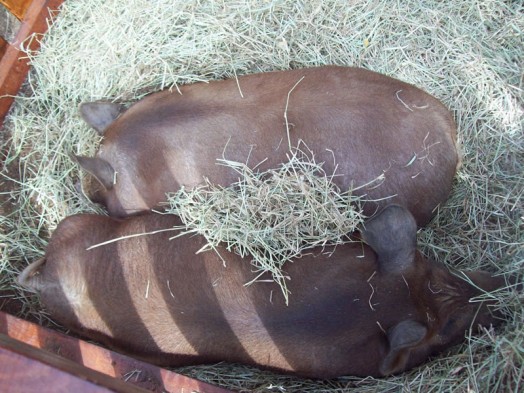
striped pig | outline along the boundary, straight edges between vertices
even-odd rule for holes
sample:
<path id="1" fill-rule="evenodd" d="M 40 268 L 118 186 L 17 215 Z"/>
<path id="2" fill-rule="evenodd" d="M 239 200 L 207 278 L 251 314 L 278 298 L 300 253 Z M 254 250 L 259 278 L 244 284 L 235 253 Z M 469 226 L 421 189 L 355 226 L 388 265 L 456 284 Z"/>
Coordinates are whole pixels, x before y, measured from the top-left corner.
<path id="1" fill-rule="evenodd" d="M 223 249 L 218 249 L 226 264 L 213 252 L 195 254 L 205 243 L 200 236 L 184 236 L 169 240 L 174 233 L 170 231 L 130 238 L 134 234 L 159 231 L 180 223 L 173 215 L 147 214 L 123 220 L 97 215 L 76 215 L 65 219 L 53 234 L 44 258 L 28 266 L 19 277 L 20 284 L 38 293 L 43 304 L 57 321 L 84 336 L 104 343 L 121 351 L 160 365 L 177 366 L 224 361 L 242 363 L 306 377 L 327 378 L 345 375 L 366 376 L 382 376 L 400 372 L 421 364 L 431 356 L 463 340 L 465 331 L 471 327 L 486 326 L 497 321 L 487 302 L 470 302 L 471 298 L 504 285 L 504 279 L 479 271 L 465 273 L 463 277 L 452 273 L 443 265 L 424 258 L 416 249 L 416 222 L 405 208 L 391 205 L 367 222 L 362 234 L 368 245 L 358 242 L 327 250 L 320 249 L 285 266 L 291 302 L 286 306 L 277 284 L 268 280 L 244 287 L 254 276 L 250 263 Z M 90 246 L 121 237 L 129 238 L 88 250 Z"/>

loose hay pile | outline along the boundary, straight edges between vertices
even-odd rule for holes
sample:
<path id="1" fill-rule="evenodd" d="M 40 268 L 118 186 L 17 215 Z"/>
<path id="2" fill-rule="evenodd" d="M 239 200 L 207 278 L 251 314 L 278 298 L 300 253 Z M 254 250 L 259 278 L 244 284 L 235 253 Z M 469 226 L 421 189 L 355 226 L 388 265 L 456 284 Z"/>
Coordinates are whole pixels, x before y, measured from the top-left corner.
<path id="1" fill-rule="evenodd" d="M 450 201 L 440 209 L 435 220 L 418 235 L 425 253 L 451 266 L 466 269 L 483 268 L 501 274 L 513 272 L 522 276 L 524 257 L 523 213 L 524 167 L 524 105 L 522 71 L 524 60 L 524 11 L 522 2 L 495 0 L 449 1 L 422 1 L 273 0 L 231 1 L 161 0 L 67 0 L 60 17 L 43 42 L 41 55 L 34 59 L 26 96 L 18 99 L 6 129 L 11 138 L 2 146 L 4 164 L 0 181 L 1 196 L 11 199 L 3 204 L 0 226 L 1 268 L 0 284 L 4 290 L 11 290 L 14 273 L 42 254 L 49 235 L 64 216 L 83 211 L 98 211 L 80 198 L 73 187 L 78 178 L 77 168 L 69 158 L 70 153 L 93 155 L 98 141 L 81 121 L 77 109 L 79 103 L 103 98 L 131 102 L 152 91 L 194 81 L 214 79 L 255 72 L 329 64 L 362 66 L 413 83 L 440 98 L 455 114 L 463 151 L 463 162 Z M 382 380 L 346 378 L 325 382 L 301 380 L 243 367 L 225 365 L 187 368 L 185 372 L 195 377 L 238 390 L 261 392 L 382 392 L 415 391 L 440 392 L 521 392 L 524 373 L 524 306 L 521 297 L 495 295 L 507 314 L 507 323 L 499 329 L 468 338 L 467 342 L 412 372 Z M 41 316 L 31 302 L 25 301 L 24 310 Z"/>
<path id="2" fill-rule="evenodd" d="M 168 197 L 169 213 L 179 215 L 185 225 L 183 233 L 194 232 L 204 236 L 209 243 L 200 251 L 213 250 L 222 242 L 227 249 L 247 258 L 252 258 L 252 262 L 259 273 L 250 283 L 258 280 L 259 276 L 268 271 L 280 286 L 287 304 L 289 299 L 284 268 L 285 263 L 304 254 L 308 250 L 317 246 L 336 245 L 349 241 L 347 235 L 354 231 L 363 221 L 360 205 L 360 197 L 351 195 L 353 190 L 341 191 L 332 181 L 333 175 L 325 174 L 321 163 L 316 163 L 312 152 L 307 153 L 294 148 L 288 155 L 288 160 L 277 168 L 261 172 L 252 169 L 245 164 L 221 159 L 217 161 L 239 173 L 239 181 L 226 188 L 208 183 L 190 190 L 184 188 Z"/>

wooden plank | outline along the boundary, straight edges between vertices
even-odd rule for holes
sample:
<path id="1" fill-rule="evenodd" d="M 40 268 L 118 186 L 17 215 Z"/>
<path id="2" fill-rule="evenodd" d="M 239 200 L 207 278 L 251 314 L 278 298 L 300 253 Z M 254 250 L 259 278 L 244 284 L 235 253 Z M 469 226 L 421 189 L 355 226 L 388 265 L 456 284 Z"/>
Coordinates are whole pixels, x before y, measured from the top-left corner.
<path id="1" fill-rule="evenodd" d="M 6 115 L 14 99 L 27 75 L 29 68 L 29 64 L 28 60 L 20 49 L 20 44 L 33 33 L 44 34 L 47 30 L 47 21 L 51 12 L 57 10 L 64 0 L 33 0 L 26 12 L 20 28 L 13 43 L 8 46 L 0 62 L 0 128 L 1 128 Z M 28 46 L 30 50 L 37 50 L 40 46 L 38 40 L 32 40 Z"/>
<path id="2" fill-rule="evenodd" d="M 56 387 L 55 392 L 96 393 L 103 393 L 110 392 L 110 390 L 95 385 L 87 381 L 80 380 L 50 366 L 26 358 L 21 355 L 10 353 L 0 347 L 0 388 L 2 392 L 12 392 L 39 393 L 44 391 L 42 387 Z"/>
<path id="3" fill-rule="evenodd" d="M 3 57 L 3 55 L 4 55 L 8 45 L 7 41 L 5 40 L 0 36 L 0 62 Z"/>
<path id="4" fill-rule="evenodd" d="M 0 36 L 7 42 L 13 42 L 21 26 L 21 22 L 14 15 L 9 12 L 3 7 L 0 4 Z"/>
<path id="5" fill-rule="evenodd" d="M 125 380 L 147 390 L 157 392 L 186 393 L 195 391 L 201 393 L 232 393 L 231 391 L 210 385 L 182 375 L 155 366 L 100 347 L 62 334 L 4 313 L 0 312 L 0 333 L 41 349 L 57 354 L 72 361 L 115 378 Z"/>
<path id="6" fill-rule="evenodd" d="M 0 3 L 6 7 L 10 12 L 20 20 L 22 20 L 24 17 L 28 9 L 31 4 L 32 0 L 0 0 Z"/>
<path id="7" fill-rule="evenodd" d="M 46 390 L 52 387 L 52 392 L 99 393 L 109 393 L 113 392 L 124 393 L 147 393 L 147 390 L 139 388 L 131 384 L 115 379 L 72 362 L 52 353 L 38 349 L 4 335 L 0 333 L 0 392 L 11 392 L 15 391 L 41 393 L 44 386 Z"/>

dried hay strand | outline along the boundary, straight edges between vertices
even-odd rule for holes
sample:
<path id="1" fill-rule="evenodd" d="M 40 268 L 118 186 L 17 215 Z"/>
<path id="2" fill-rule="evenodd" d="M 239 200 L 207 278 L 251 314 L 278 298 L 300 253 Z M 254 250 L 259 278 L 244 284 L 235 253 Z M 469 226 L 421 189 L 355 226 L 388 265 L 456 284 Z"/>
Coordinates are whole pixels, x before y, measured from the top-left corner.
<path id="1" fill-rule="evenodd" d="M 10 297 L 26 296 L 14 288 L 13 278 L 28 262 L 41 257 L 50 234 L 65 216 L 81 212 L 102 212 L 100 208 L 83 200 L 73 187 L 81 175 L 69 157 L 70 153 L 93 155 L 100 140 L 81 122 L 77 107 L 82 102 L 104 99 L 132 103 L 150 92 L 164 88 L 176 89 L 179 84 L 217 79 L 258 72 L 331 64 L 360 66 L 413 83 L 439 98 L 454 112 L 464 159 L 447 205 L 440 207 L 432 224 L 418 232 L 423 253 L 454 268 L 483 269 L 499 274 L 517 274 L 522 280 L 524 268 L 524 213 L 523 209 L 524 175 L 524 102 L 522 68 L 524 61 L 524 4 L 511 0 L 429 1 L 266 0 L 226 1 L 170 0 L 67 0 L 55 23 L 43 39 L 40 54 L 28 53 L 33 67 L 24 93 L 19 96 L 2 133 L 9 134 L 1 149 L 0 196 L 4 214 L 0 215 L 1 287 Z M 521 392 L 524 370 L 524 303 L 522 295 L 494 293 L 507 318 L 504 325 L 475 336 L 466 333 L 466 342 L 408 373 L 383 379 L 345 377 L 330 381 L 304 380 L 234 365 L 219 365 L 184 368 L 184 374 L 239 391 L 260 392 L 404 392 L 412 391 L 443 392 Z M 40 316 L 42 312 L 25 300 L 21 315 Z"/>
<path id="2" fill-rule="evenodd" d="M 239 180 L 228 187 L 222 187 L 208 183 L 188 190 L 184 188 L 168 196 L 168 213 L 179 215 L 184 225 L 182 234 L 197 233 L 204 236 L 209 244 L 199 251 L 216 250 L 218 245 L 223 243 L 228 251 L 232 251 L 245 258 L 251 258 L 257 274 L 247 285 L 257 281 L 262 274 L 269 272 L 281 288 L 287 305 L 289 301 L 289 293 L 286 283 L 287 277 L 282 269 L 285 263 L 302 255 L 306 251 L 318 246 L 338 245 L 350 241 L 348 236 L 365 219 L 360 208 L 360 197 L 353 195 L 354 188 L 343 192 L 332 181 L 334 174 L 327 175 L 321 164 L 316 162 L 313 153 L 295 148 L 287 154 L 287 160 L 277 168 L 259 172 L 243 163 L 219 159 L 218 163 L 238 172 Z"/>

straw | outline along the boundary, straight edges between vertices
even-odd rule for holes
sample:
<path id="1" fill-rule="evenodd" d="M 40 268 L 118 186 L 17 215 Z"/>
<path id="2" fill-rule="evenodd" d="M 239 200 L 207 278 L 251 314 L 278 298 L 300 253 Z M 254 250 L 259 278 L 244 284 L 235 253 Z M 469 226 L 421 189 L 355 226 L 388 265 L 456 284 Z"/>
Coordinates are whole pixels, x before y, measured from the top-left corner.
<path id="1" fill-rule="evenodd" d="M 334 174 L 326 174 L 321 163 L 316 163 L 313 152 L 303 149 L 295 148 L 288 153 L 287 160 L 277 168 L 261 172 L 252 169 L 243 163 L 219 159 L 218 163 L 237 172 L 240 180 L 225 188 L 207 182 L 201 186 L 190 189 L 183 188 L 177 192 L 168 196 L 169 205 L 167 212 L 178 215 L 184 224 L 183 233 L 197 233 L 204 236 L 209 244 L 201 251 L 216 250 L 219 245 L 225 244 L 226 249 L 250 260 L 255 268 L 255 278 L 247 284 L 257 281 L 262 274 L 268 272 L 280 286 L 286 302 L 290 302 L 286 283 L 285 262 L 301 257 L 308 250 L 318 246 L 322 247 L 347 243 L 349 236 L 364 219 L 360 207 L 360 197 L 353 195 L 353 188 L 342 192 L 332 181 Z"/>

